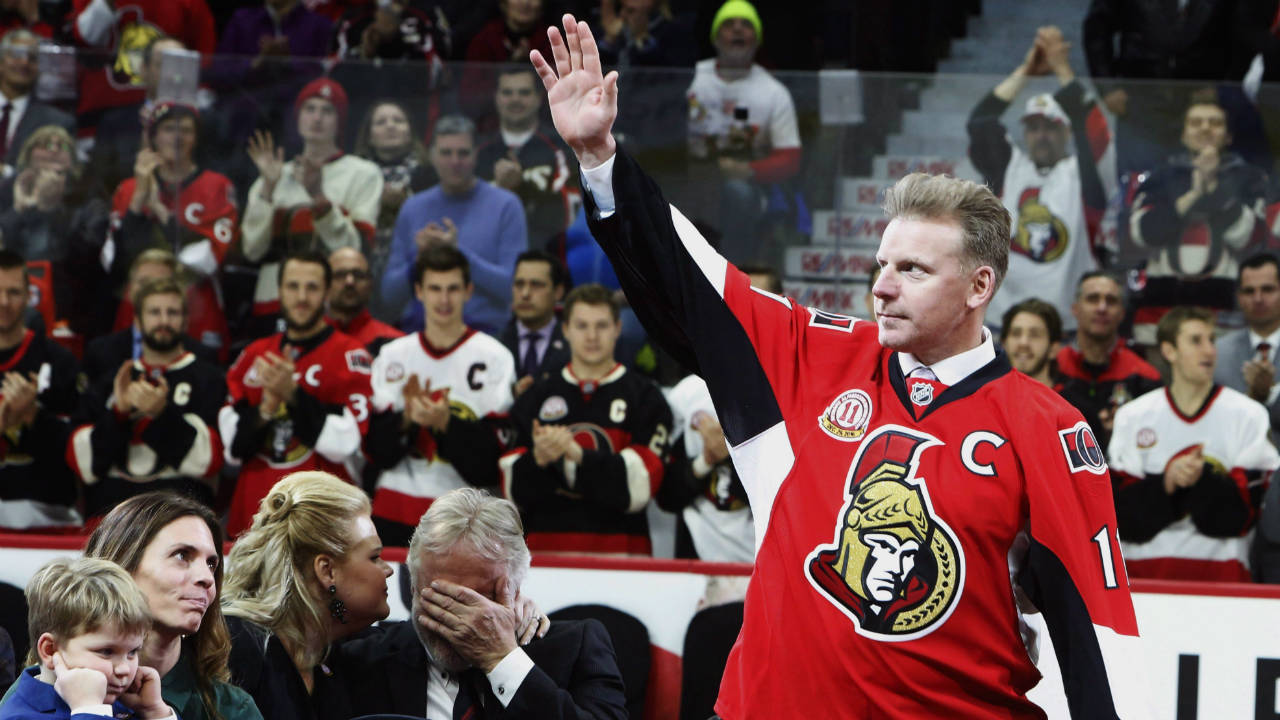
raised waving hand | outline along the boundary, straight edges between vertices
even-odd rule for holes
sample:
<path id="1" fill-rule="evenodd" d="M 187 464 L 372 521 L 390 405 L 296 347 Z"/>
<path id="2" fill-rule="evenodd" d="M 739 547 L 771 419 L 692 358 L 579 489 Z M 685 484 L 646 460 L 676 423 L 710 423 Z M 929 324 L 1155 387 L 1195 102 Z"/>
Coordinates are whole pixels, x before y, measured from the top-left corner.
<path id="1" fill-rule="evenodd" d="M 607 76 L 603 75 L 598 48 L 587 23 L 578 21 L 570 14 L 564 14 L 564 37 L 555 27 L 547 28 L 555 67 L 551 66 L 538 50 L 530 51 L 530 60 L 548 92 L 548 102 L 556 129 L 575 154 L 583 168 L 597 167 L 613 155 L 616 146 L 610 130 L 617 116 L 617 71 L 611 71 Z"/>

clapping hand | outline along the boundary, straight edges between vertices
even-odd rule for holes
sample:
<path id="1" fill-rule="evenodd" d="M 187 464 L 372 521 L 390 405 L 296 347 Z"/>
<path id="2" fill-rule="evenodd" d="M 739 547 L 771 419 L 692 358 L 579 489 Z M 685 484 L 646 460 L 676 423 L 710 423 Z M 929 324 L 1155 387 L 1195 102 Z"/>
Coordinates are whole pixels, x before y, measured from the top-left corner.
<path id="1" fill-rule="evenodd" d="M 574 152 L 583 168 L 588 169 L 598 166 L 614 155 L 616 145 L 610 130 L 617 116 L 618 75 L 615 70 L 603 76 L 598 48 L 587 23 L 576 21 L 571 14 L 563 16 L 564 39 L 556 27 L 547 28 L 555 65 L 554 69 L 538 50 L 532 51 L 529 57 L 548 94 L 548 102 L 557 131 Z"/>
<path id="2" fill-rule="evenodd" d="M 516 150 L 513 148 L 508 151 L 506 157 L 500 158 L 495 164 L 493 172 L 494 176 L 494 184 L 512 191 L 518 188 L 523 179 L 523 169 L 516 155 Z"/>
<path id="3" fill-rule="evenodd" d="M 1176 457 L 1169 462 L 1164 473 L 1164 487 L 1167 494 L 1173 494 L 1177 489 L 1190 487 L 1196 484 L 1203 474 L 1205 463 L 1203 452 L 1203 445 L 1197 445 L 1191 452 Z"/>
<path id="4" fill-rule="evenodd" d="M 248 154 L 255 165 L 263 182 L 262 194 L 269 199 L 282 175 L 284 163 L 284 152 L 283 147 L 276 147 L 272 134 L 268 131 L 258 130 L 250 137 L 247 150 Z"/>
<path id="5" fill-rule="evenodd" d="M 444 217 L 441 224 L 431 221 L 415 235 L 415 243 L 420 251 L 430 246 L 442 244 L 449 245 L 456 245 L 458 232 L 457 227 L 449 217 Z"/>
<path id="6" fill-rule="evenodd" d="M 169 387 L 164 377 L 160 376 L 155 384 L 141 378 L 132 382 L 126 392 L 129 404 L 145 416 L 152 418 L 158 417 L 166 407 Z"/>
<path id="7" fill-rule="evenodd" d="M 294 376 L 294 363 L 272 352 L 268 352 L 254 360 L 264 390 L 262 408 L 263 414 L 274 414 L 280 405 L 292 402 L 297 386 Z"/>
<path id="8" fill-rule="evenodd" d="M 37 381 L 34 375 L 25 376 L 19 372 L 11 371 L 6 373 L 0 385 L 0 394 L 4 399 L 5 416 L 5 429 L 28 424 L 33 420 L 38 407 L 37 400 L 38 394 Z"/>

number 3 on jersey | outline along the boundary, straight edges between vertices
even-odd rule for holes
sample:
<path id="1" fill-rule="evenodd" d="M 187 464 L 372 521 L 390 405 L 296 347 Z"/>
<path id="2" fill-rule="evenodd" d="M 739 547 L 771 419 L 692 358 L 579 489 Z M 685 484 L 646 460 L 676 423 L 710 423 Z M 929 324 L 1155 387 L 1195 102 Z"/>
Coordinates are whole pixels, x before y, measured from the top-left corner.
<path id="1" fill-rule="evenodd" d="M 369 415 L 368 398 L 364 395 L 360 393 L 352 393 L 349 397 L 349 403 L 354 413 L 357 423 L 362 423 L 366 421 Z"/>

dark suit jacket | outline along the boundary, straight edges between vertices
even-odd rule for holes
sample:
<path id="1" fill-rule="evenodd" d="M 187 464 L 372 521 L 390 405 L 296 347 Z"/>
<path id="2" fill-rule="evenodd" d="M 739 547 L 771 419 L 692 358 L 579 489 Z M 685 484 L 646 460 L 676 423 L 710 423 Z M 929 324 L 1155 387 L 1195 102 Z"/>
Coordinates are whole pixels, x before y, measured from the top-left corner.
<path id="1" fill-rule="evenodd" d="M 557 317 L 550 342 L 543 355 L 535 379 L 539 379 L 549 373 L 558 372 L 571 361 L 571 352 L 568 342 L 564 339 L 561 320 Z M 522 371 L 521 365 L 523 360 L 515 318 L 513 317 L 503 329 L 498 339 L 511 351 L 516 364 L 517 376 Z"/>
<path id="2" fill-rule="evenodd" d="M 62 127 L 68 131 L 74 139 L 76 132 L 76 122 L 73 116 L 52 106 L 41 103 L 31 99 L 25 111 L 20 120 L 4 158 L 5 164 L 16 165 L 20 149 L 25 140 L 36 130 L 47 125 L 54 125 Z"/>
<path id="3" fill-rule="evenodd" d="M 1217 357 L 1215 368 L 1215 382 L 1243 393 L 1248 394 L 1241 369 L 1245 363 L 1255 356 L 1247 327 L 1224 335 L 1216 341 Z M 1271 421 L 1273 441 L 1277 438 L 1277 430 L 1280 430 L 1280 396 L 1275 402 L 1267 406 Z M 1276 371 L 1276 377 L 1280 379 L 1280 348 L 1274 348 L 1269 352 L 1271 364 Z"/>
<path id="4" fill-rule="evenodd" d="M 115 373 L 124 361 L 132 358 L 133 347 L 132 327 L 93 339 L 88 343 L 84 356 L 84 373 L 90 383 L 96 383 L 106 372 Z M 199 358 L 220 367 L 216 351 L 204 345 L 185 333 L 182 337 L 183 347 Z"/>
<path id="5" fill-rule="evenodd" d="M 534 640 L 524 649 L 535 664 L 506 708 L 496 698 L 482 672 L 471 670 L 475 685 L 483 689 L 482 707 L 475 719 L 580 720 L 626 719 L 624 688 L 609 637 L 599 621 L 554 621 L 546 637 Z M 376 633 L 342 644 L 341 661 L 347 666 L 335 674 L 349 682 L 348 694 L 356 714 L 395 713 L 423 717 L 427 701 L 428 662 L 425 650 L 409 622 L 384 623 Z"/>

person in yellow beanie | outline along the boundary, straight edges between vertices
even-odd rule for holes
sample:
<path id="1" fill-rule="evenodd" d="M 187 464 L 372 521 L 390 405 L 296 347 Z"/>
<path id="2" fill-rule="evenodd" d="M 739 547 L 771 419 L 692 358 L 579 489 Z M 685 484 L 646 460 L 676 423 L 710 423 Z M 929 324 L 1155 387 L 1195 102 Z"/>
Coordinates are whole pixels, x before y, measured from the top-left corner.
<path id="1" fill-rule="evenodd" d="M 714 15 L 711 33 L 717 55 L 697 63 L 694 78 L 686 94 L 689 104 L 689 151 L 695 167 L 699 165 L 721 181 L 702 185 L 718 192 L 718 197 L 705 198 L 708 207 L 719 201 L 719 218 L 726 256 L 736 263 L 771 262 L 775 260 L 759 240 L 767 185 L 793 177 L 800 168 L 801 150 L 793 101 L 787 89 L 754 60 L 764 31 L 756 8 L 746 0 L 727 0 Z"/>

